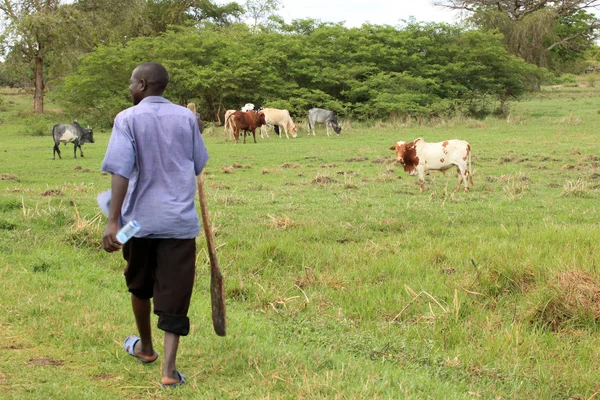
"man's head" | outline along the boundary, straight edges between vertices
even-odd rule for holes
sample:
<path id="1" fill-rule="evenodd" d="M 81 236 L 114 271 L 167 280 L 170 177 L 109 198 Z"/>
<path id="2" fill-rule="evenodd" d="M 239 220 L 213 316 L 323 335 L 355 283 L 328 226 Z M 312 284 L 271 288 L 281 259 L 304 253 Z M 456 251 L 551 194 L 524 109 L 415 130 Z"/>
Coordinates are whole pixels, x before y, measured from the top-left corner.
<path id="1" fill-rule="evenodd" d="M 131 76 L 129 89 L 131 94 L 132 100 L 134 105 L 137 105 L 140 101 L 149 96 L 161 96 L 165 89 L 168 83 L 168 72 L 161 64 L 153 62 L 150 62 L 141 64 L 134 69 Z"/>

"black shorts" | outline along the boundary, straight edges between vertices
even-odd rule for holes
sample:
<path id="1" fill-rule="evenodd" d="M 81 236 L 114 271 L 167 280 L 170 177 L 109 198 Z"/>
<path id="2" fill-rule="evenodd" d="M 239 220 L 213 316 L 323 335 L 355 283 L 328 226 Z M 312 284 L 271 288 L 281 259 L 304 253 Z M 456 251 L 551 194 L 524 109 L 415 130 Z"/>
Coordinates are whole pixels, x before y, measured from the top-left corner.
<path id="1" fill-rule="evenodd" d="M 141 299 L 154 299 L 154 313 L 159 316 L 158 327 L 163 330 L 184 336 L 189 333 L 189 320 L 187 315 L 191 299 L 195 275 L 196 246 L 195 239 L 158 239 L 132 238 L 123 245 L 123 257 L 128 262 L 124 274 L 129 291 L 135 296 Z"/>

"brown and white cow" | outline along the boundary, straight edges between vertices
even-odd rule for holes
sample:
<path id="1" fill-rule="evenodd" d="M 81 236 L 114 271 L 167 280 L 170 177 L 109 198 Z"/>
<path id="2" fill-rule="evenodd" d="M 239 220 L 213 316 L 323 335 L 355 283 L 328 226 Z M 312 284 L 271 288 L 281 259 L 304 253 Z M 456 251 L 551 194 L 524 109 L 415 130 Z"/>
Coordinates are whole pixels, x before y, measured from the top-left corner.
<path id="1" fill-rule="evenodd" d="M 244 111 L 235 111 L 225 122 L 225 126 L 230 122 L 233 128 L 233 134 L 237 145 L 239 137 L 240 130 L 244 130 L 244 143 L 246 143 L 246 138 L 247 132 L 251 132 L 254 139 L 254 143 L 257 143 L 255 133 L 256 128 L 261 126 L 265 124 L 265 118 L 264 114 L 253 112 L 255 111 L 242 112 Z"/>
<path id="2" fill-rule="evenodd" d="M 289 111 L 285 109 L 265 108 L 258 112 L 265 114 L 265 120 L 267 125 L 272 125 L 276 127 L 282 127 L 285 133 L 287 138 L 289 139 L 288 132 L 289 131 L 294 139 L 297 137 L 297 127 L 294 123 L 290 116 Z M 261 138 L 265 138 L 263 136 L 264 133 L 268 136 L 267 130 L 267 126 L 265 125 L 261 127 Z M 280 133 L 277 128 L 275 128 L 276 133 L 278 134 L 280 138 L 282 137 Z"/>
<path id="3" fill-rule="evenodd" d="M 469 178 L 472 187 L 474 187 L 472 176 L 471 155 L 471 149 L 468 142 L 461 140 L 447 140 L 442 142 L 432 143 L 425 142 L 421 137 L 410 142 L 399 141 L 389 149 L 396 152 L 397 160 L 404 166 L 404 171 L 410 174 L 419 176 L 420 191 L 424 192 L 424 182 L 425 172 L 429 170 L 435 170 L 444 171 L 456 165 L 458 175 L 458 184 L 455 191 L 459 191 L 461 182 L 464 182 L 464 191 L 469 192 L 467 178 Z"/>

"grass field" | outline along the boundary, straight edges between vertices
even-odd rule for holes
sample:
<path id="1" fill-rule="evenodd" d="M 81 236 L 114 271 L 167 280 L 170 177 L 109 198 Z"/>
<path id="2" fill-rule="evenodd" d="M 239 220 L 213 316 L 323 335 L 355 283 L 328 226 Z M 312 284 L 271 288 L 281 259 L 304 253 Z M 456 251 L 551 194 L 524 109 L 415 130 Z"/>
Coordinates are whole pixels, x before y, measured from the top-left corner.
<path id="1" fill-rule="evenodd" d="M 180 347 L 178 366 L 189 379 L 184 387 L 170 392 L 159 388 L 160 364 L 142 365 L 122 351 L 123 338 L 136 331 L 122 272 L 122 256 L 101 251 L 100 241 L 105 221 L 96 204 L 96 195 L 110 186 L 110 178 L 98 171 L 111 133 L 95 130 L 96 143 L 84 145 L 85 158 L 72 159 L 72 146 L 63 147 L 63 160 L 52 160 L 51 125 L 69 121 L 49 102 L 49 114 L 39 119 L 28 113 L 30 97 L 12 92 L 1 97 L 0 133 L 0 399 L 110 399 L 121 398 L 280 399 L 591 399 L 600 392 L 599 347 L 600 289 L 599 208 L 600 193 L 599 90 L 592 88 L 546 89 L 513 106 L 509 119 L 439 121 L 421 126 L 408 122 L 346 123 L 340 137 L 326 137 L 322 127 L 316 137 L 307 137 L 305 125 L 296 140 L 272 138 L 244 145 L 224 142 L 221 128 L 209 128 L 204 136 L 210 155 L 206 187 L 227 294 L 228 337 L 215 336 L 210 322 L 209 271 L 204 238 L 199 236 L 198 273 L 190 314 L 193 328 Z M 470 142 L 473 153 L 475 190 L 453 193 L 457 175 L 432 172 L 426 177 L 425 192 L 394 161 L 389 147 L 396 141 L 419 137 L 432 142 L 456 137 Z M 162 333 L 155 328 L 158 352 L 162 353 Z"/>

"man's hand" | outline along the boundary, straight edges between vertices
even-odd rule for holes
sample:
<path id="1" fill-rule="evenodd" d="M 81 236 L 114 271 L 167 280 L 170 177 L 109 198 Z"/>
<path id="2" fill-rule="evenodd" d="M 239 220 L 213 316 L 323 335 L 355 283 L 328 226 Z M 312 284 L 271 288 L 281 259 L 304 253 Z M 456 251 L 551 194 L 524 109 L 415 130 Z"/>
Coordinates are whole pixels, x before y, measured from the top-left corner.
<path id="1" fill-rule="evenodd" d="M 103 246 L 104 250 L 110 253 L 111 252 L 117 251 L 121 249 L 121 243 L 117 240 L 116 235 L 119 229 L 117 223 L 109 221 L 104 232 L 102 240 L 103 240 Z"/>

